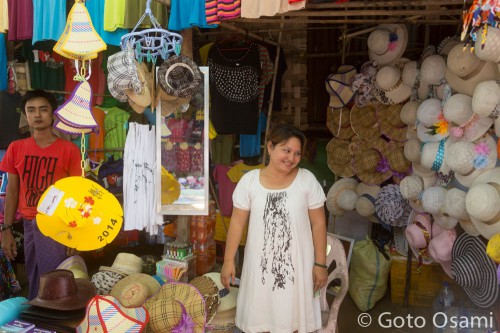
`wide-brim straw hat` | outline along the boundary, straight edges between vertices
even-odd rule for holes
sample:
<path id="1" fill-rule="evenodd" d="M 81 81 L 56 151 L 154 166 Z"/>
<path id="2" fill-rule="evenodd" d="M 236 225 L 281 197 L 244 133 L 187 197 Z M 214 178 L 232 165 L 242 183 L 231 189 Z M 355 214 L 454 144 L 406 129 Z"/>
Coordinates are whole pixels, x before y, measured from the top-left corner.
<path id="1" fill-rule="evenodd" d="M 451 271 L 453 279 L 460 285 L 475 305 L 483 308 L 487 308 L 493 305 L 498 300 L 499 286 L 497 279 L 497 268 L 495 263 L 486 253 L 486 246 L 479 237 L 474 237 L 464 232 L 455 240 L 452 251 L 452 262 Z"/>
<path id="2" fill-rule="evenodd" d="M 162 63 L 158 70 L 158 81 L 162 89 L 169 95 L 182 98 L 191 97 L 195 94 L 202 80 L 202 74 L 195 62 L 185 55 L 181 55 L 177 56 L 172 56 Z"/>
<path id="3" fill-rule="evenodd" d="M 334 136 L 339 139 L 347 140 L 354 136 L 355 134 L 351 126 L 350 113 L 350 109 L 346 107 L 338 109 L 327 108 L 327 118 L 326 123 L 327 127 Z"/>
<path id="4" fill-rule="evenodd" d="M 143 62 L 141 63 L 135 62 L 137 70 L 137 74 L 142 87 L 141 91 L 138 92 L 133 89 L 125 89 L 124 92 L 128 97 L 130 101 L 131 101 L 140 107 L 143 109 L 135 108 L 136 112 L 143 113 L 145 108 L 151 105 L 151 88 L 153 83 L 152 81 L 152 77 L 148 70 L 147 65 Z"/>
<path id="5" fill-rule="evenodd" d="M 326 145 L 327 158 L 327 162 L 328 166 L 333 173 L 337 176 L 342 177 L 351 177 L 355 174 L 352 168 L 352 157 L 353 159 L 352 142 L 334 138 Z"/>
<path id="6" fill-rule="evenodd" d="M 439 121 L 439 118 L 442 114 L 442 110 L 441 101 L 436 98 L 430 98 L 421 102 L 418 107 L 416 112 L 416 117 L 419 123 L 423 124 L 424 126 L 428 127 L 432 126 Z"/>
<path id="7" fill-rule="evenodd" d="M 393 176 L 400 179 L 399 180 L 403 179 L 406 175 L 411 174 L 411 162 L 405 157 L 404 150 L 404 145 L 400 144 L 401 143 L 396 144 L 392 141 L 388 146 L 388 151 L 386 155 L 390 168 L 393 172 Z"/>
<path id="8" fill-rule="evenodd" d="M 422 79 L 421 73 L 421 69 L 418 67 L 418 63 L 415 61 L 408 61 L 404 66 L 402 73 L 402 80 L 404 84 L 412 89 L 412 94 L 419 100 L 424 100 L 428 95 L 430 88 L 428 83 Z"/>
<path id="9" fill-rule="evenodd" d="M 475 114 L 472 109 L 472 97 L 464 94 L 453 94 L 446 102 L 443 109 L 443 115 L 449 123 L 449 131 L 452 139 L 470 142 L 475 141 L 485 133 L 486 133 L 493 123 L 492 118 L 482 117 Z"/>
<path id="10" fill-rule="evenodd" d="M 447 56 L 451 50 L 455 45 L 461 44 L 459 36 L 447 36 L 440 42 L 436 49 L 437 53 L 445 57 L 447 57 Z"/>
<path id="11" fill-rule="evenodd" d="M 373 93 L 376 98 L 380 103 L 388 105 L 401 103 L 410 98 L 412 92 L 410 87 L 403 83 L 401 75 L 401 70 L 395 66 L 384 66 L 377 72 L 374 90 Z"/>
<path id="12" fill-rule="evenodd" d="M 335 216 L 339 216 L 344 215 L 346 211 L 339 205 L 339 198 L 343 191 L 353 191 L 355 194 L 356 187 L 358 183 L 355 179 L 351 178 L 342 178 L 333 184 L 329 190 L 327 195 L 326 204 L 328 211 Z"/>
<path id="13" fill-rule="evenodd" d="M 485 81 L 480 83 L 475 87 L 473 96 L 472 97 L 472 111 L 476 114 L 482 117 L 493 117 L 494 121 L 495 132 L 497 136 L 500 136 L 500 117 L 498 117 L 500 106 L 500 85 L 499 81 L 493 80 Z"/>
<path id="14" fill-rule="evenodd" d="M 376 200 L 375 210 L 380 222 L 384 223 L 387 225 L 401 227 L 407 225 L 408 217 L 412 210 L 409 204 L 408 200 L 404 199 L 401 194 L 399 185 L 393 184 L 389 184 L 381 188 Z"/>
<path id="15" fill-rule="evenodd" d="M 206 313 L 205 302 L 202 294 L 193 286 L 187 283 L 174 282 L 170 282 L 164 284 L 157 293 L 152 296 L 144 303 L 144 307 L 148 310 L 150 316 L 150 320 L 147 327 L 149 332 L 170 332 L 177 328 L 180 323 L 186 321 L 185 316 L 189 316 L 190 320 L 194 323 L 193 333 L 201 333 L 205 331 L 206 319 Z"/>
<path id="16" fill-rule="evenodd" d="M 431 55 L 425 58 L 421 66 L 421 80 L 430 84 L 435 85 L 440 85 L 445 77 L 446 67 L 446 62 L 444 58 L 438 54 L 434 54 L 436 55 Z"/>
<path id="17" fill-rule="evenodd" d="M 432 234 L 432 227 L 431 218 L 428 214 L 415 212 L 417 211 L 411 209 L 411 212 L 408 216 L 407 223 L 408 225 L 405 230 L 405 235 L 409 246 L 418 261 L 424 264 L 429 264 L 433 262 L 433 260 L 428 251 L 428 248 Z"/>
<path id="18" fill-rule="evenodd" d="M 499 166 L 481 173 L 473 182 L 470 187 L 466 197 L 466 208 L 471 220 L 481 235 L 487 239 L 492 238 L 495 234 L 500 233 L 500 170 Z"/>
<path id="19" fill-rule="evenodd" d="M 408 32 L 406 26 L 402 24 L 382 24 L 376 27 L 378 28 L 371 32 L 368 38 L 367 45 L 368 43 L 368 52 L 370 60 L 375 60 L 380 67 L 394 62 L 401 58 L 405 51 L 408 41 Z"/>
<path id="20" fill-rule="evenodd" d="M 399 183 L 401 193 L 404 198 L 408 200 L 410 205 L 415 211 L 420 212 L 425 212 L 422 206 L 422 199 L 423 191 L 428 188 L 436 184 L 437 179 L 437 175 L 435 173 L 426 177 L 422 177 L 415 174 L 406 177 Z"/>
<path id="21" fill-rule="evenodd" d="M 477 32 L 477 37 L 474 46 L 474 52 L 477 57 L 482 60 L 494 63 L 500 63 L 500 29 L 490 26 L 482 26 Z M 485 34 L 484 28 L 487 29 Z"/>
<path id="22" fill-rule="evenodd" d="M 139 307 L 142 306 L 145 301 L 160 289 L 160 284 L 156 279 L 149 275 L 141 273 L 133 274 L 126 277 L 117 282 L 112 288 L 110 294 L 118 300 L 122 306 L 129 308 Z"/>
<path id="23" fill-rule="evenodd" d="M 371 104 L 360 107 L 356 105 L 353 106 L 350 113 L 350 119 L 352 128 L 356 135 L 362 139 L 367 141 L 371 141 L 375 140 L 379 138 L 381 134 L 379 126 L 377 121 L 376 114 L 376 104 Z"/>
<path id="24" fill-rule="evenodd" d="M 450 133 L 448 130 L 448 124 L 444 119 L 445 125 L 442 119 L 437 124 L 430 127 L 427 127 L 421 123 L 418 124 L 416 130 L 417 134 L 417 138 L 423 143 L 434 143 L 439 142 L 449 137 Z M 443 133 L 436 132 L 436 130 L 439 126 L 443 126 Z"/>
<path id="25" fill-rule="evenodd" d="M 467 220 L 459 220 L 459 223 L 461 227 L 464 231 L 470 235 L 475 237 L 480 236 L 480 233 L 470 219 L 465 219 Z"/>
<path id="26" fill-rule="evenodd" d="M 447 190 L 440 186 L 433 186 L 426 189 L 422 192 L 422 208 L 427 212 L 431 214 L 435 214 L 442 215 Z"/>
<path id="27" fill-rule="evenodd" d="M 404 104 L 400 112 L 400 117 L 401 121 L 410 127 L 416 127 L 417 116 L 417 112 L 419 105 L 420 107 L 421 102 L 417 101 L 408 101 L 408 102 Z"/>
<path id="28" fill-rule="evenodd" d="M 356 192 L 358 195 L 358 197 L 355 204 L 355 208 L 359 215 L 367 218 L 373 216 L 375 213 L 375 204 L 378 194 L 381 190 L 380 186 L 376 185 L 368 185 L 362 182 L 357 185 Z"/>
<path id="29" fill-rule="evenodd" d="M 446 165 L 445 154 L 446 150 L 450 143 L 449 140 L 442 140 L 438 142 L 431 142 L 425 143 L 422 149 L 421 160 L 421 165 L 427 169 L 444 174 L 449 174 L 450 170 L 447 164 Z"/>
<path id="30" fill-rule="evenodd" d="M 453 217 L 443 214 L 432 214 L 434 221 L 435 224 L 440 226 L 442 228 L 447 230 L 451 230 L 455 228 L 459 221 L 457 218 Z"/>
<path id="31" fill-rule="evenodd" d="M 473 52 L 470 52 L 470 44 L 464 51 L 462 45 L 458 44 L 450 52 L 447 59 L 447 70 L 445 76 L 446 79 L 451 88 L 456 92 L 472 96 L 475 88 L 480 82 L 491 80 L 495 80 L 499 78 L 499 74 L 498 67 L 496 63 L 489 62 L 478 59 Z"/>
<path id="32" fill-rule="evenodd" d="M 109 271 L 118 273 L 124 275 L 129 275 L 134 274 L 141 273 L 143 262 L 141 258 L 133 254 L 129 253 L 122 252 L 118 253 L 111 267 L 107 266 L 100 266 L 99 271 Z"/>
<path id="33" fill-rule="evenodd" d="M 219 295 L 219 305 L 216 312 L 224 312 L 236 308 L 237 304 L 237 300 L 239 291 L 239 288 L 234 287 L 230 286 L 230 292 L 228 293 L 226 288 L 222 284 L 221 280 L 220 273 L 216 272 L 210 272 L 203 275 L 213 280 L 216 285 L 218 289 Z"/>
<path id="34" fill-rule="evenodd" d="M 489 169 L 494 168 L 497 162 L 497 143 L 491 135 L 486 135 L 473 143 L 467 142 L 461 142 L 451 143 L 445 153 L 445 159 L 447 164 L 451 170 L 455 171 L 455 178 L 460 184 L 466 187 L 470 187 L 474 179 L 483 172 Z"/>
<path id="35" fill-rule="evenodd" d="M 137 70 L 138 66 L 134 56 L 134 51 L 130 48 L 126 48 L 126 49 L 118 52 L 112 55 L 108 58 L 107 67 L 108 71 L 107 80 L 107 84 L 109 91 L 114 98 L 121 102 L 127 102 L 128 98 L 124 91 L 132 89 L 137 93 L 139 93 L 143 90 L 143 85 L 140 80 L 138 71 Z"/>
<path id="36" fill-rule="evenodd" d="M 390 106 L 381 105 L 377 106 L 376 111 L 377 122 L 379 123 L 381 133 L 385 135 L 390 140 L 402 142 L 406 141 L 406 135 L 407 125 L 401 120 L 400 115 L 403 105 L 401 104 L 396 104 L 394 105 L 388 105 Z"/>
<path id="37" fill-rule="evenodd" d="M 417 163 L 413 162 L 412 165 L 413 174 L 415 174 L 423 178 L 428 178 L 432 177 L 436 175 L 436 172 L 432 170 L 421 165 L 421 163 Z"/>
<path id="38" fill-rule="evenodd" d="M 112 289 L 115 284 L 127 275 L 109 271 L 99 271 L 92 275 L 91 280 L 92 283 L 95 287 L 99 295 L 109 295 Z"/>
<path id="39" fill-rule="evenodd" d="M 219 304 L 219 289 L 213 280 L 208 277 L 204 276 L 199 276 L 190 281 L 190 284 L 194 286 L 203 296 L 205 300 L 205 307 L 207 315 L 207 323 L 209 323 L 215 315 L 217 311 Z"/>
<path id="40" fill-rule="evenodd" d="M 422 144 L 418 138 L 411 138 L 413 139 L 409 139 L 405 142 L 403 150 L 405 158 L 410 161 L 419 163 L 421 158 L 421 154 Z"/>
<path id="41" fill-rule="evenodd" d="M 387 156 L 389 145 L 382 139 L 378 139 L 374 141 L 367 141 L 357 144 L 354 149 L 354 155 L 352 161 L 352 168 L 356 176 L 362 181 L 370 185 L 379 185 L 391 177 L 393 174 L 388 161 Z"/>
<path id="42" fill-rule="evenodd" d="M 84 260 L 81 256 L 77 255 L 73 255 L 64 260 L 56 269 L 64 269 L 72 271 L 76 279 L 81 278 L 83 278 L 89 280 L 88 270 Z"/>
<path id="43" fill-rule="evenodd" d="M 441 229 L 437 222 L 436 218 L 432 227 L 432 237 L 429 243 L 429 247 L 428 248 L 430 256 L 432 257 L 434 261 L 440 264 L 446 274 L 451 278 L 452 248 L 457 236 L 455 229 Z"/>
<path id="44" fill-rule="evenodd" d="M 332 74 L 327 77 L 325 81 L 325 87 L 330 96 L 329 107 L 334 108 L 339 108 L 346 107 L 349 102 L 353 99 L 354 93 L 351 88 L 350 85 L 356 73 L 355 67 L 350 65 L 341 65 L 338 69 L 336 74 Z"/>
<path id="45" fill-rule="evenodd" d="M 443 208 L 444 213 L 452 217 L 454 217 L 460 220 L 468 220 L 469 216 L 466 210 L 466 192 L 461 190 L 457 188 L 449 188 L 446 194 L 445 201 Z"/>
<path id="46" fill-rule="evenodd" d="M 158 85 L 156 89 L 157 93 L 156 102 L 157 109 L 161 102 L 161 115 L 165 117 L 169 116 L 173 113 L 184 112 L 188 110 L 190 102 L 190 97 L 183 98 L 169 95 L 162 90 Z"/>

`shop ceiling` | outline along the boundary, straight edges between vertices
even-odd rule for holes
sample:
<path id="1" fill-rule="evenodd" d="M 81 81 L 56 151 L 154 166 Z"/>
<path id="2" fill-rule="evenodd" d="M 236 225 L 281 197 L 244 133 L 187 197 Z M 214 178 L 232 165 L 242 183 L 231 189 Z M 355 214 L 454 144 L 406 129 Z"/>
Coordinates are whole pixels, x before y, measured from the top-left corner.
<path id="1" fill-rule="evenodd" d="M 413 0 L 390 0 L 386 1 L 372 0 L 352 0 L 346 2 L 308 3 L 304 10 L 288 12 L 270 17 L 261 17 L 257 19 L 241 18 L 220 23 L 220 28 L 214 31 L 207 31 L 202 33 L 208 35 L 227 33 L 227 29 L 233 32 L 237 32 L 252 38 L 265 41 L 292 51 L 296 51 L 292 45 L 281 42 L 281 38 L 275 38 L 277 33 L 292 33 L 298 30 L 316 30 L 339 29 L 344 32 L 339 34 L 338 40 L 370 33 L 378 24 L 387 23 L 397 23 L 425 25 L 428 31 L 431 26 L 461 26 L 463 12 L 472 4 L 473 0 Z"/>

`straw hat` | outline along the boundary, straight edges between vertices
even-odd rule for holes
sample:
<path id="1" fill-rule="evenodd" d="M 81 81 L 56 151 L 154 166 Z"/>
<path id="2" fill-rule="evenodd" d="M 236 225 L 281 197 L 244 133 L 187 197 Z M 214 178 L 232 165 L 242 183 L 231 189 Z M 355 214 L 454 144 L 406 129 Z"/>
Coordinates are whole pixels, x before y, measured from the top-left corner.
<path id="1" fill-rule="evenodd" d="M 135 62 L 138 78 L 141 85 L 141 89 L 138 93 L 135 89 L 124 89 L 124 92 L 128 97 L 130 104 L 133 105 L 134 110 L 138 113 L 143 113 L 146 107 L 151 106 L 151 93 L 150 89 L 153 83 L 152 80 L 152 76 L 149 72 L 147 66 L 144 61 L 141 63 Z"/>
<path id="2" fill-rule="evenodd" d="M 99 295 L 109 295 L 112 289 L 115 284 L 127 275 L 111 271 L 100 271 L 91 276 L 91 282 L 95 287 Z"/>
<path id="3" fill-rule="evenodd" d="M 432 227 L 432 237 L 429 243 L 428 249 L 429 253 L 433 260 L 440 264 L 446 274 L 451 277 L 452 249 L 457 236 L 455 229 L 442 229 L 438 223 L 434 223 Z"/>
<path id="4" fill-rule="evenodd" d="M 216 272 L 205 273 L 204 275 L 212 280 L 216 285 L 218 289 L 219 299 L 220 303 L 217 309 L 217 312 L 224 312 L 236 308 L 239 288 L 234 287 L 230 287 L 230 292 L 223 286 L 221 280 L 220 273 Z"/>
<path id="5" fill-rule="evenodd" d="M 401 103 L 406 100 L 411 96 L 411 87 L 410 87 L 403 83 L 401 75 L 401 70 L 394 66 L 384 66 L 377 72 L 375 84 L 378 89 L 375 89 L 375 96 L 380 103 L 385 104 L 396 104 Z"/>
<path id="6" fill-rule="evenodd" d="M 411 207 L 418 212 L 425 212 L 422 206 L 422 199 L 423 191 L 428 188 L 435 185 L 437 180 L 437 174 L 435 173 L 429 175 L 425 175 L 425 177 L 420 176 L 415 173 L 409 178 L 400 182 L 400 190 L 404 198 L 406 198 L 409 202 Z"/>
<path id="7" fill-rule="evenodd" d="M 495 119 L 494 122 L 495 132 L 497 136 L 500 136 L 500 117 L 497 116 L 500 112 L 500 85 L 498 81 L 492 80 L 484 81 L 480 83 L 475 87 L 474 92 L 472 99 L 472 111 L 481 117 L 491 117 Z"/>
<path id="8" fill-rule="evenodd" d="M 200 333 L 204 332 L 206 321 L 206 312 L 204 299 L 201 293 L 195 287 L 190 284 L 177 282 L 173 283 L 171 282 L 163 285 L 158 292 L 148 299 L 144 304 L 150 316 L 150 320 L 147 327 L 149 332 L 171 332 L 177 329 L 180 333 L 190 329 L 196 333 Z"/>
<path id="9" fill-rule="evenodd" d="M 448 137 L 449 136 L 448 125 L 448 121 L 444 117 L 442 113 L 441 101 L 437 99 L 427 99 L 421 103 L 417 110 L 417 136 L 419 140 L 426 143 L 429 142 L 438 142 Z"/>
<path id="10" fill-rule="evenodd" d="M 440 43 L 437 48 L 438 55 L 439 54 L 443 56 L 446 57 L 454 46 L 460 44 L 460 37 L 458 36 L 446 36 Z"/>
<path id="11" fill-rule="evenodd" d="M 443 115 L 449 123 L 451 139 L 471 142 L 476 140 L 486 133 L 493 123 L 492 118 L 481 117 L 475 114 L 472 110 L 472 97 L 462 94 L 454 94 L 446 102 L 443 109 Z"/>
<path id="12" fill-rule="evenodd" d="M 383 139 L 377 139 L 379 140 L 364 142 L 355 146 L 352 162 L 352 168 L 356 176 L 369 185 L 379 185 L 391 177 L 393 173 L 391 169 L 387 158 L 387 154 L 389 146 Z"/>
<path id="13" fill-rule="evenodd" d="M 480 235 L 480 233 L 475 226 L 471 221 L 470 218 L 466 220 L 459 220 L 459 223 L 461 227 L 464 231 L 465 232 L 472 236 L 476 237 Z"/>
<path id="14" fill-rule="evenodd" d="M 406 131 L 406 135 L 405 135 L 407 140 L 416 139 L 418 140 L 417 132 L 416 130 L 416 126 L 414 125 L 412 126 L 408 126 Z"/>
<path id="15" fill-rule="evenodd" d="M 219 290 L 217 286 L 213 280 L 206 276 L 199 276 L 190 281 L 190 284 L 194 286 L 203 296 L 205 301 L 205 307 L 207 315 L 207 323 L 209 323 L 215 315 L 217 311 L 219 304 Z"/>
<path id="16" fill-rule="evenodd" d="M 473 223 L 482 236 L 488 239 L 492 238 L 495 234 L 500 233 L 500 168 L 498 167 L 486 171 L 479 175 L 473 182 L 466 196 L 466 209 Z"/>
<path id="17" fill-rule="evenodd" d="M 326 123 L 327 127 L 334 136 L 339 139 L 347 140 L 354 136 L 355 134 L 351 127 L 350 114 L 350 109 L 346 107 L 338 109 L 327 108 L 327 118 Z"/>
<path id="18" fill-rule="evenodd" d="M 73 255 L 64 260 L 56 269 L 63 269 L 72 271 L 76 279 L 81 278 L 89 280 L 90 279 L 88 273 L 87 267 L 84 260 L 81 256 L 77 255 Z"/>
<path id="19" fill-rule="evenodd" d="M 440 85 L 445 77 L 446 67 L 446 62 L 441 55 L 435 54 L 436 55 L 431 55 L 426 58 L 422 63 L 421 68 L 421 80 L 433 85 Z"/>
<path id="20" fill-rule="evenodd" d="M 455 177 L 459 183 L 466 187 L 469 187 L 475 178 L 484 171 L 495 167 L 497 160 L 497 144 L 494 138 L 490 135 L 486 135 L 473 143 L 467 142 L 461 142 L 451 143 L 445 153 L 445 159 L 447 164 L 451 170 L 455 171 Z"/>
<path id="21" fill-rule="evenodd" d="M 133 274 L 126 277 L 117 282 L 111 289 L 110 295 L 116 298 L 122 306 L 129 308 L 134 308 L 142 306 L 145 301 L 160 289 L 160 284 L 156 279 L 149 275 L 141 273 Z"/>
<path id="22" fill-rule="evenodd" d="M 429 92 L 429 83 L 422 79 L 421 69 L 419 67 L 417 61 L 408 61 L 404 66 L 402 73 L 402 80 L 403 84 L 411 88 L 412 90 L 412 98 L 416 98 L 420 100 L 425 100 Z"/>
<path id="23" fill-rule="evenodd" d="M 491 238 L 487 243 L 486 252 L 490 258 L 498 264 L 499 262 L 500 264 L 500 234 L 497 234 Z"/>
<path id="24" fill-rule="evenodd" d="M 374 185 L 368 185 L 362 182 L 357 185 L 356 192 L 358 196 L 355 204 L 355 208 L 359 215 L 367 218 L 373 216 L 375 213 L 375 204 L 378 194 L 381 190 L 380 186 Z"/>
<path id="25" fill-rule="evenodd" d="M 362 139 L 367 141 L 371 141 L 375 140 L 380 137 L 381 133 L 379 127 L 376 116 L 376 104 L 371 104 L 360 107 L 356 105 L 351 109 L 350 118 L 352 128 L 356 135 Z"/>
<path id="26" fill-rule="evenodd" d="M 149 319 L 149 315 L 144 307 L 126 308 L 121 305 L 115 297 L 111 296 L 95 296 L 88 302 L 85 313 L 85 317 L 76 329 L 76 333 L 82 333 L 93 332 L 97 333 L 114 332 L 139 332 L 143 331 Z"/>
<path id="27" fill-rule="evenodd" d="M 105 266 L 100 266 L 99 271 L 109 271 L 118 273 L 124 275 L 130 275 L 134 274 L 141 273 L 143 262 L 141 258 L 133 254 L 121 252 L 122 253 L 118 253 L 111 267 Z"/>
<path id="28" fill-rule="evenodd" d="M 422 208 L 427 212 L 431 214 L 435 214 L 442 215 L 445 198 L 447 190 L 440 186 L 433 186 L 424 190 L 422 194 Z"/>
<path id="29" fill-rule="evenodd" d="M 456 218 L 460 220 L 468 220 L 469 216 L 467 212 L 465 207 L 466 197 L 466 192 L 461 190 L 457 188 L 452 188 L 447 191 L 443 208 L 443 211 L 448 215 Z"/>
<path id="30" fill-rule="evenodd" d="M 482 308 L 487 308 L 493 305 L 497 300 L 499 291 L 499 287 L 497 279 L 497 268 L 494 262 L 486 253 L 486 246 L 479 237 L 473 237 L 466 233 L 462 233 L 455 241 L 452 250 L 452 260 L 451 271 L 453 279 L 462 287 L 474 304 Z"/>
<path id="31" fill-rule="evenodd" d="M 379 124 L 381 133 L 391 140 L 403 142 L 406 141 L 406 135 L 407 125 L 401 120 L 400 115 L 403 105 L 401 104 L 387 106 L 381 105 L 376 106 L 376 117 Z"/>
<path id="32" fill-rule="evenodd" d="M 357 196 L 355 192 L 357 184 L 356 180 L 352 178 L 343 178 L 335 182 L 328 191 L 326 203 L 328 211 L 332 214 L 338 216 L 345 214 L 346 210 L 351 210 L 355 208 L 350 209 L 351 205 L 345 206 L 341 206 L 341 202 L 339 202 L 339 198 L 341 194 L 345 191 L 349 191 L 353 192 L 357 200 Z M 354 199 L 353 207 L 356 200 Z"/>
<path id="33" fill-rule="evenodd" d="M 419 105 L 420 107 L 421 102 L 417 101 L 410 101 L 406 103 L 405 103 L 402 108 L 400 114 L 400 118 L 402 122 L 411 127 L 415 127 L 416 126 L 417 116 L 417 112 Z"/>
<path id="34" fill-rule="evenodd" d="M 411 173 L 411 162 L 405 157 L 404 150 L 404 146 L 400 144 L 394 144 L 394 142 L 390 142 L 388 146 L 388 150 L 386 156 L 389 163 L 389 167 L 393 172 L 393 176 L 400 179 L 400 180 L 407 175 Z"/>
<path id="35" fill-rule="evenodd" d="M 450 52 L 447 59 L 447 70 L 445 76 L 448 83 L 454 91 L 471 96 L 473 95 L 474 89 L 481 81 L 494 80 L 499 78 L 498 65 L 495 63 L 479 60 L 470 49 L 470 44 L 464 51 L 462 45 L 458 44 Z"/>
<path id="36" fill-rule="evenodd" d="M 165 92 L 167 94 L 172 96 L 184 98 L 191 97 L 195 94 L 202 80 L 202 74 L 195 62 L 185 55 L 181 55 L 177 56 L 172 56 L 162 63 L 158 70 L 158 81 L 161 87 Z"/>
<path id="37" fill-rule="evenodd" d="M 417 138 L 423 143 L 436 143 L 448 138 L 450 134 L 448 130 L 448 123 L 444 117 L 440 116 L 436 123 L 430 127 L 427 127 L 420 122 L 417 126 Z"/>
<path id="38" fill-rule="evenodd" d="M 402 197 L 399 186 L 394 184 L 390 184 L 381 188 L 376 200 L 375 208 L 377 216 L 381 222 L 391 226 L 404 226 L 407 224 L 408 216 L 412 210 L 408 201 Z"/>
<path id="39" fill-rule="evenodd" d="M 431 98 L 425 100 L 421 102 L 417 109 L 416 117 L 419 122 L 420 123 L 427 127 L 433 126 L 437 121 L 439 117 L 442 113 L 441 101 L 435 98 Z"/>
<path id="40" fill-rule="evenodd" d="M 162 90 L 158 84 L 156 89 L 157 93 L 156 102 L 157 108 L 161 102 L 161 115 L 165 117 L 169 116 L 170 114 L 180 112 L 184 112 L 188 110 L 190 102 L 190 98 L 183 98 L 169 95 Z"/>
<path id="41" fill-rule="evenodd" d="M 351 143 L 348 141 L 341 140 L 334 138 L 326 145 L 327 159 L 327 163 L 331 171 L 336 175 L 342 177 L 351 177 L 354 175 L 354 171 L 352 169 L 352 162 Z"/>
<path id="42" fill-rule="evenodd" d="M 375 101 L 375 97 L 372 95 L 372 91 L 374 84 L 375 78 L 377 71 L 377 61 L 367 61 L 362 65 L 360 69 L 360 73 L 355 75 L 352 83 L 351 87 L 355 94 L 355 105 L 360 106 L 364 106 L 372 103 Z"/>
<path id="43" fill-rule="evenodd" d="M 326 89 L 330 96 L 330 100 L 329 105 L 330 108 L 339 108 L 346 107 L 349 102 L 351 101 L 354 96 L 354 93 L 351 88 L 350 85 L 356 73 L 355 67 L 350 65 L 341 65 L 338 69 L 336 74 L 331 74 L 327 77 L 325 81 L 325 85 Z"/>
<path id="44" fill-rule="evenodd" d="M 422 143 L 416 138 L 412 139 L 409 139 L 405 144 L 403 149 L 404 155 L 406 159 L 412 162 L 420 162 L 421 156 Z"/>
<path id="45" fill-rule="evenodd" d="M 85 60 L 95 59 L 98 55 L 98 52 L 108 49 L 107 48 L 106 44 L 96 31 L 93 26 L 90 15 L 83 2 L 76 1 L 72 7 L 68 15 L 66 26 L 62 34 L 53 49 L 57 53 L 64 57 L 72 59 Z"/>
<path id="46" fill-rule="evenodd" d="M 98 125 L 92 113 L 92 96 L 93 96 L 90 84 L 86 81 L 81 81 L 76 87 L 69 98 L 53 113 L 60 121 L 69 126 L 79 129 L 87 129 L 97 133 L 99 130 Z"/>
<path id="47" fill-rule="evenodd" d="M 108 59 L 107 65 L 108 71 L 107 82 L 108 88 L 112 96 L 119 101 L 127 103 L 128 97 L 125 93 L 125 90 L 129 91 L 132 89 L 137 93 L 141 92 L 143 88 L 139 75 L 137 62 L 135 59 L 133 49 L 128 48 L 111 55 Z"/>
<path id="48" fill-rule="evenodd" d="M 482 60 L 494 63 L 500 63 L 500 29 L 490 26 L 486 26 L 488 32 L 484 32 L 485 26 L 481 26 L 477 32 L 477 37 L 474 46 L 474 52 L 477 57 Z"/>
<path id="49" fill-rule="evenodd" d="M 214 317 L 207 325 L 207 330 L 210 331 L 232 332 L 236 326 L 235 321 L 236 312 L 236 308 L 225 311 L 220 312 L 218 311 Z"/>
<path id="50" fill-rule="evenodd" d="M 419 265 L 424 264 L 429 264 L 433 262 L 432 258 L 428 252 L 428 248 L 432 234 L 432 228 L 431 219 L 429 214 L 419 213 L 412 209 L 407 221 L 408 226 L 406 227 L 405 234 L 408 244 L 414 255 L 418 260 Z"/>
<path id="51" fill-rule="evenodd" d="M 408 40 L 408 32 L 406 26 L 402 24 L 382 24 L 377 27 L 377 29 L 371 32 L 368 38 L 367 45 L 368 43 L 368 51 L 370 60 L 375 60 L 380 67 L 394 62 L 401 58 L 406 48 Z"/>
<path id="52" fill-rule="evenodd" d="M 454 230 L 459 221 L 457 218 L 449 216 L 445 214 L 432 214 L 434 220 L 434 224 L 438 225 L 442 228 L 448 230 Z"/>
<path id="53" fill-rule="evenodd" d="M 445 157 L 445 153 L 450 143 L 448 140 L 442 140 L 439 142 L 433 142 L 425 143 L 422 149 L 421 162 L 422 166 L 433 171 L 446 175 L 450 174 L 450 169 L 446 162 Z"/>

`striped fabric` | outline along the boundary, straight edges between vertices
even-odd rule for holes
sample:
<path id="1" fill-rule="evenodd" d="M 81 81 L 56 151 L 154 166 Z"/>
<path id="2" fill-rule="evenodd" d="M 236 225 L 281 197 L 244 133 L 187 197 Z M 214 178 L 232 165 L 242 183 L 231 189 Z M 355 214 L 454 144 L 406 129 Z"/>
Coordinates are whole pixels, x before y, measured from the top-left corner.
<path id="1" fill-rule="evenodd" d="M 217 0 L 206 0 L 205 4 L 205 8 L 206 18 L 207 24 L 218 24 L 221 22 L 220 21 L 217 16 Z"/>
<path id="2" fill-rule="evenodd" d="M 241 15 L 241 0 L 205 0 L 205 9 L 207 24 L 219 24 L 220 21 L 239 18 Z"/>

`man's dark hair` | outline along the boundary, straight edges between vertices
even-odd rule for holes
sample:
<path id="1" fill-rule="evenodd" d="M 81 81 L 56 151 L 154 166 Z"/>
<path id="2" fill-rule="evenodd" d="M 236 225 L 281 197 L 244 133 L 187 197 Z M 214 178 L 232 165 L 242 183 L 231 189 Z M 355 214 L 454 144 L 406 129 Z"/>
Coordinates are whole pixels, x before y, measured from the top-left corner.
<path id="1" fill-rule="evenodd" d="M 29 101 L 36 98 L 43 98 L 47 100 L 51 106 L 52 108 L 52 112 L 54 112 L 57 108 L 57 101 L 54 95 L 44 90 L 40 89 L 34 89 L 36 90 L 31 90 L 25 93 L 21 100 L 21 109 L 24 114 L 25 112 L 25 107 L 28 101 Z"/>

